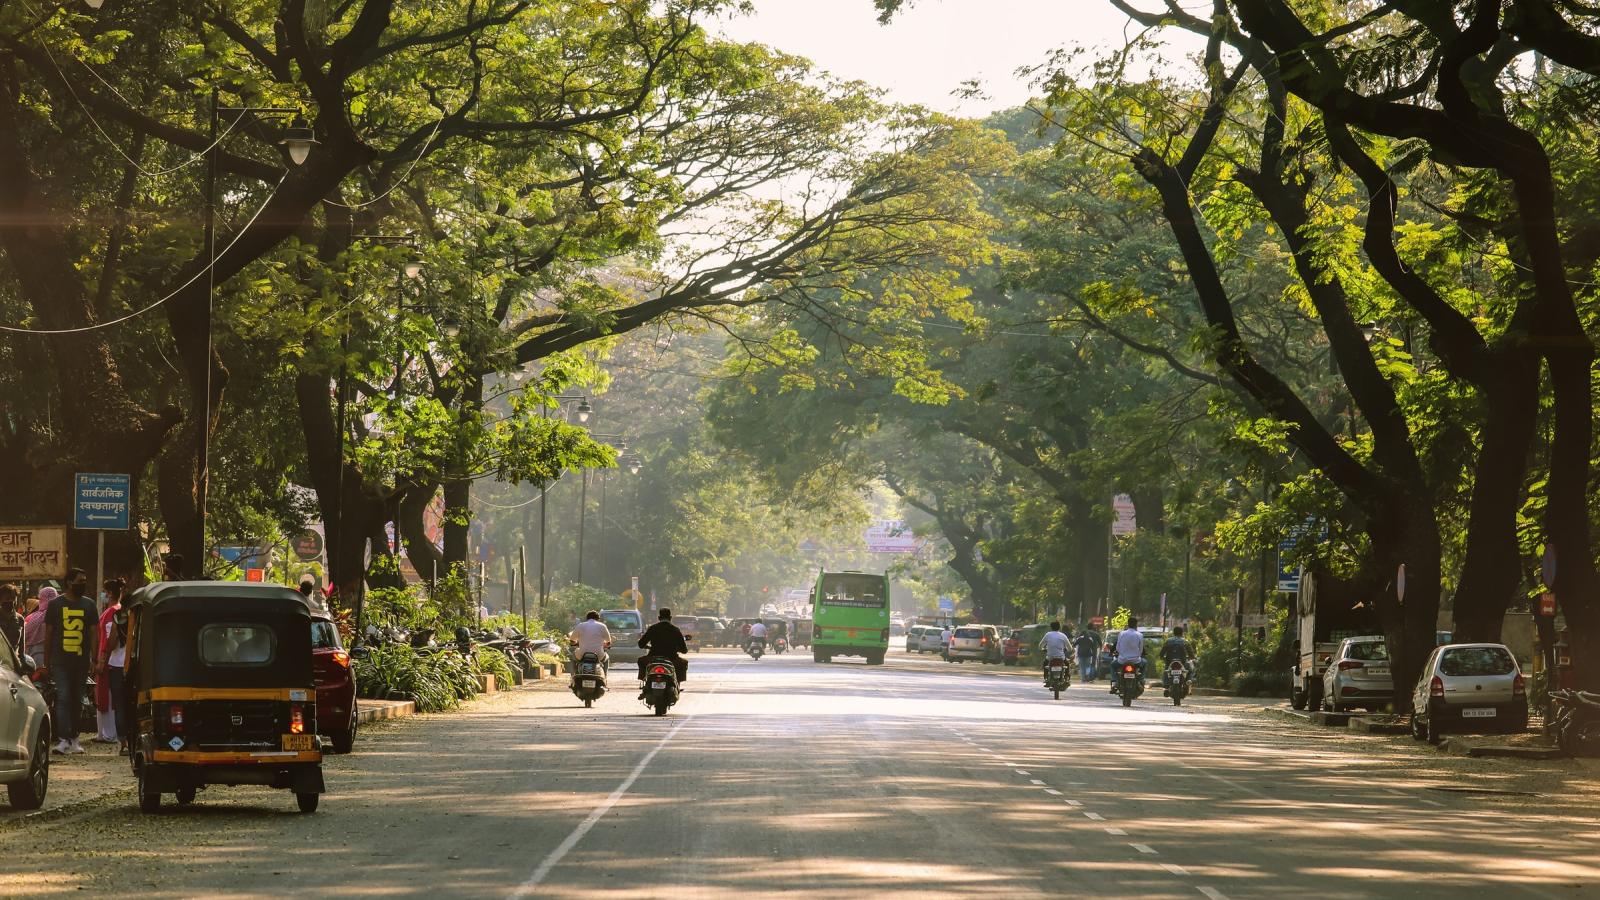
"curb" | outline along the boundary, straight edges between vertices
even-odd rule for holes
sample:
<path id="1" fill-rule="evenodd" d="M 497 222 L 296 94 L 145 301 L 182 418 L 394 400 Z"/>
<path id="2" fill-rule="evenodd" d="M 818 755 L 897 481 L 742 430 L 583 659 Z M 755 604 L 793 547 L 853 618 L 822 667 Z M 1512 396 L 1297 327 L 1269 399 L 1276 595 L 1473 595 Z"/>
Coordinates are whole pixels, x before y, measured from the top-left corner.
<path id="1" fill-rule="evenodd" d="M 371 699 L 357 699 L 357 720 L 360 725 L 379 720 L 406 717 L 415 715 L 415 705 L 413 701 L 402 701 Z"/>
<path id="2" fill-rule="evenodd" d="M 1492 757 L 1537 760 L 1548 760 L 1561 759 L 1564 755 L 1559 748 L 1549 747 L 1519 747 L 1496 745 L 1481 745 L 1462 738 L 1450 738 L 1438 745 L 1441 751 L 1454 755 L 1478 758 Z"/>
<path id="3" fill-rule="evenodd" d="M 1348 722 L 1348 727 L 1353 731 L 1364 733 L 1380 735 L 1405 735 L 1410 733 L 1410 726 L 1404 723 L 1384 721 L 1363 717 L 1351 717 Z"/>

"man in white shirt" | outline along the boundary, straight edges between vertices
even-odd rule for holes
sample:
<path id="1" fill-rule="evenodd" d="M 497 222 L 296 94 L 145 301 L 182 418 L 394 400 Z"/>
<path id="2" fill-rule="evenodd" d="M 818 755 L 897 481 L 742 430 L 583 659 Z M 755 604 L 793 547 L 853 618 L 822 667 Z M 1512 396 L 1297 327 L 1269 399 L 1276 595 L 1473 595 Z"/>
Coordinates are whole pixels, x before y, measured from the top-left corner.
<path id="1" fill-rule="evenodd" d="M 948 623 L 943 628 L 941 634 L 941 653 L 945 660 L 949 662 L 949 651 L 953 636 L 953 631 Z"/>
<path id="2" fill-rule="evenodd" d="M 757 620 L 751 624 L 747 644 L 747 648 L 751 645 L 759 641 L 764 650 L 766 643 L 767 629 L 763 622 Z"/>
<path id="3" fill-rule="evenodd" d="M 1118 634 L 1116 641 L 1117 664 L 1135 663 L 1139 668 L 1139 674 L 1142 678 L 1145 670 L 1144 647 L 1144 638 L 1137 628 L 1137 618 L 1130 617 L 1126 628 Z M 1114 694 L 1118 685 L 1118 679 L 1113 672 L 1111 688 Z"/>
<path id="4" fill-rule="evenodd" d="M 1060 623 L 1053 620 L 1050 624 L 1050 630 L 1044 635 L 1038 648 L 1043 651 L 1045 658 L 1044 667 L 1047 673 L 1051 660 L 1066 660 L 1069 643 L 1067 636 L 1060 629 Z"/>
<path id="5" fill-rule="evenodd" d="M 609 657 L 605 651 L 611 646 L 612 640 L 609 630 L 601 620 L 598 611 L 592 610 L 586 613 L 585 619 L 577 624 L 569 635 L 569 639 L 575 644 L 574 659 L 581 660 L 586 653 L 595 653 L 605 667 L 609 665 Z"/>

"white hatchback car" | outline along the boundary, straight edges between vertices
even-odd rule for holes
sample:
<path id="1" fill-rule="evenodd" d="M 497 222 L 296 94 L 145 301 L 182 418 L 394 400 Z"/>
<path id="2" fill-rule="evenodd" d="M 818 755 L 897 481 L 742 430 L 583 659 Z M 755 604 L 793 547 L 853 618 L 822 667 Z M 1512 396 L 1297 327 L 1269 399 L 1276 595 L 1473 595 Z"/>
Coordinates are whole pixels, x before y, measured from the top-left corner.
<path id="1" fill-rule="evenodd" d="M 20 809 L 37 809 L 43 805 L 48 786 L 50 755 L 50 717 L 45 699 L 28 677 L 34 669 L 32 660 L 15 652 L 0 635 L 0 782 L 6 785 L 10 806 Z"/>
<path id="2" fill-rule="evenodd" d="M 1520 733 L 1528 728 L 1528 705 L 1524 678 L 1512 653 L 1505 645 L 1490 643 L 1449 644 L 1436 648 L 1428 659 L 1413 692 L 1412 734 L 1416 739 L 1437 742 L 1446 731 Z"/>

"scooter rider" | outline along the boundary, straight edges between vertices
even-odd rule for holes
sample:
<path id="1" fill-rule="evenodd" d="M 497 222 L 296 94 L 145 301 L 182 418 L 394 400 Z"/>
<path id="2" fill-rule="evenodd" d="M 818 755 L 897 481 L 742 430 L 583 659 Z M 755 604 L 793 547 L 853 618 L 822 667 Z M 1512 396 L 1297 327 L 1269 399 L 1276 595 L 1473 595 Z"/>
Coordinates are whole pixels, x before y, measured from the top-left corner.
<path id="1" fill-rule="evenodd" d="M 1168 680 L 1166 674 L 1170 669 L 1171 664 L 1176 661 L 1189 668 L 1196 656 L 1192 646 L 1184 637 L 1185 630 L 1183 626 L 1175 626 L 1172 631 L 1172 635 L 1164 643 L 1160 652 L 1160 657 L 1163 664 L 1163 679 L 1164 685 Z"/>
<path id="2" fill-rule="evenodd" d="M 1045 657 L 1044 670 L 1047 677 L 1050 663 L 1054 660 L 1067 661 L 1068 638 L 1060 629 L 1060 623 L 1056 621 L 1051 621 L 1049 630 L 1040 642 L 1039 649 L 1043 651 Z M 1048 676 L 1045 684 L 1048 686 Z"/>
<path id="3" fill-rule="evenodd" d="M 606 652 L 612 644 L 612 637 L 606 625 L 601 621 L 598 611 L 590 610 L 586 614 L 584 619 L 577 624 L 569 635 L 569 640 L 575 645 L 573 652 L 575 661 L 581 661 L 585 654 L 594 652 L 604 668 L 609 668 L 609 657 Z"/>
<path id="4" fill-rule="evenodd" d="M 767 629 L 764 623 L 759 620 L 757 620 L 750 625 L 746 646 L 747 650 L 757 642 L 760 642 L 761 647 L 764 651 L 766 648 Z"/>
<path id="5" fill-rule="evenodd" d="M 638 660 L 638 678 L 642 683 L 645 679 L 645 660 L 649 657 L 667 658 L 673 661 L 677 674 L 677 679 L 680 684 L 686 681 L 688 663 L 685 655 L 688 651 L 687 642 L 681 630 L 671 622 L 672 614 L 670 609 L 662 608 L 659 612 L 659 621 L 643 632 L 638 642 L 639 647 L 648 652 Z"/>
<path id="6" fill-rule="evenodd" d="M 1144 644 L 1143 635 L 1137 630 L 1137 618 L 1130 617 L 1125 629 L 1116 636 L 1116 662 L 1119 669 L 1123 665 L 1130 663 L 1137 664 L 1139 677 L 1143 678 L 1145 673 Z M 1111 693 L 1116 693 L 1120 680 L 1114 672 L 1111 681 Z"/>

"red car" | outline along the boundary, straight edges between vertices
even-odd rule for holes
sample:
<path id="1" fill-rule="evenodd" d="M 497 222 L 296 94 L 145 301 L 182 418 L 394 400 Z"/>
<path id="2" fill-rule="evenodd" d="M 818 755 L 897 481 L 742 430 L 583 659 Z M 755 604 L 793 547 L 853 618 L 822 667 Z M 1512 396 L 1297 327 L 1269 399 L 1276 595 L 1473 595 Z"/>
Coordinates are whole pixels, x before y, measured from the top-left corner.
<path id="1" fill-rule="evenodd" d="M 351 752 L 357 731 L 357 708 L 355 680 L 349 652 L 342 648 L 337 628 L 326 607 L 313 602 L 312 633 L 314 678 L 317 692 L 316 703 L 318 732 L 332 742 L 332 752 L 342 754 Z"/>

